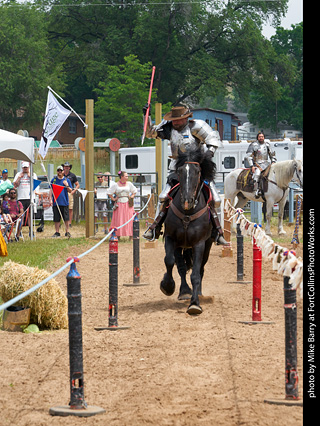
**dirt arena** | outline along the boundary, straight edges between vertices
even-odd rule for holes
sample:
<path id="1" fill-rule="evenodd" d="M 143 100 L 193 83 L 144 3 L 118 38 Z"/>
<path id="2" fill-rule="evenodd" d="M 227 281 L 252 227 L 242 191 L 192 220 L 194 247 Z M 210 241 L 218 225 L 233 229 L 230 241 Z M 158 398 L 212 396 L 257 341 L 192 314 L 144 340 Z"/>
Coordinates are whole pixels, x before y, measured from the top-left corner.
<path id="1" fill-rule="evenodd" d="M 236 246 L 233 258 L 221 258 L 221 247 L 213 246 L 205 272 L 202 304 L 203 312 L 200 316 L 192 317 L 186 314 L 187 302 L 177 301 L 177 292 L 169 298 L 160 292 L 159 286 L 164 270 L 164 246 L 160 240 L 156 248 L 145 248 L 142 240 L 140 250 L 141 282 L 150 285 L 138 287 L 124 287 L 123 283 L 132 283 L 132 245 L 128 242 L 119 243 L 119 326 L 130 326 L 128 330 L 108 331 L 96 331 L 93 327 L 108 326 L 108 242 L 80 260 L 78 269 L 82 277 L 82 293 L 85 399 L 88 404 L 104 408 L 107 412 L 89 418 L 67 417 L 54 417 L 49 414 L 50 407 L 68 404 L 70 395 L 68 330 L 30 334 L 0 331 L 0 426 L 137 425 L 209 425 L 219 426 L 248 425 L 303 425 L 303 407 L 272 405 L 264 402 L 266 398 L 285 399 L 285 352 L 283 290 L 283 279 L 272 268 L 271 262 L 264 259 L 262 270 L 262 320 L 275 322 L 271 324 L 247 325 L 238 321 L 251 320 L 252 285 L 227 283 L 236 279 Z M 302 300 L 298 296 L 298 355 L 299 393 L 302 398 Z M 252 280 L 252 246 L 250 241 L 245 241 L 245 280 Z M 56 278 L 66 292 L 66 270 Z M 53 261 L 52 272 L 62 265 L 66 257 Z M 81 250 L 68 255 L 80 255 Z M 180 284 L 175 270 L 176 284 Z"/>

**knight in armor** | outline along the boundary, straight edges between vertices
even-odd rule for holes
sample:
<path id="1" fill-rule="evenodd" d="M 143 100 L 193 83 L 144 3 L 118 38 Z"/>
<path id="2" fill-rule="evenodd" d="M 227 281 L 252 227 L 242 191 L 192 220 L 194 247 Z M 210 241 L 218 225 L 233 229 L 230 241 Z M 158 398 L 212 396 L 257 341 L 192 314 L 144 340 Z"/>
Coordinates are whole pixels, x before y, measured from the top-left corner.
<path id="1" fill-rule="evenodd" d="M 152 241 L 159 238 L 162 225 L 166 217 L 169 200 L 168 194 L 173 185 L 172 180 L 175 170 L 175 166 L 179 148 L 185 150 L 191 148 L 200 146 L 204 151 L 207 148 L 212 153 L 212 158 L 216 150 L 220 145 L 220 138 L 218 132 L 213 130 L 207 123 L 202 120 L 197 119 L 189 120 L 192 114 L 189 109 L 184 106 L 173 107 L 170 112 L 166 114 L 160 124 L 156 125 L 152 125 L 150 115 L 148 118 L 148 124 L 146 134 L 147 138 L 160 138 L 163 140 L 169 140 L 171 145 L 171 161 L 169 167 L 169 173 L 165 187 L 159 196 L 159 201 L 157 206 L 156 217 L 154 221 L 144 233 L 143 237 Z M 221 203 L 221 199 L 212 181 L 208 183 L 212 194 L 213 201 L 209 205 L 213 227 L 213 232 L 212 236 L 217 244 L 226 245 L 230 245 L 224 239 L 222 230 L 215 208 L 219 207 Z M 148 106 L 148 105 L 144 106 L 144 115 Z"/>
<path id="2" fill-rule="evenodd" d="M 271 150 L 270 142 L 265 141 L 265 136 L 263 132 L 259 132 L 257 135 L 257 140 L 251 143 L 248 148 L 245 159 L 246 159 L 252 171 L 253 175 L 254 182 L 255 198 L 262 196 L 262 192 L 260 186 L 260 176 L 263 171 L 270 165 L 269 157 L 271 161 L 271 164 L 276 162 L 275 152 Z"/>

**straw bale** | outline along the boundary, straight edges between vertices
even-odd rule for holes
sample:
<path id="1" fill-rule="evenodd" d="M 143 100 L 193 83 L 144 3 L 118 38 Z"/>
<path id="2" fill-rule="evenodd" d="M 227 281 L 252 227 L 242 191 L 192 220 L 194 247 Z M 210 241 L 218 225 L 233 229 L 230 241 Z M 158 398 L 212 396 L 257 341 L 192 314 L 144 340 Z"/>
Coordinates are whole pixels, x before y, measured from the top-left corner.
<path id="1" fill-rule="evenodd" d="M 67 298 L 56 281 L 52 279 L 26 297 L 19 301 L 16 305 L 31 308 L 30 322 L 38 324 L 41 329 L 63 329 L 68 327 L 68 307 Z M 7 261 L 0 269 L 0 296 L 4 302 L 8 301 L 37 284 L 51 275 L 48 271 L 35 267 L 31 267 L 10 261 Z"/>

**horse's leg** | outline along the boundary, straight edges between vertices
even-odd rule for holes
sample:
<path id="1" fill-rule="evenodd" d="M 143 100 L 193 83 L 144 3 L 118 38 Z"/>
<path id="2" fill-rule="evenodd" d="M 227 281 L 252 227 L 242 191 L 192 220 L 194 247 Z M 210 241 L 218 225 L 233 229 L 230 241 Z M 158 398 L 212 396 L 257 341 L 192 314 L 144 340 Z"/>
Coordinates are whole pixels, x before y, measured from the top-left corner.
<path id="1" fill-rule="evenodd" d="M 285 195 L 279 203 L 278 220 L 278 235 L 285 235 L 286 233 L 286 232 L 283 228 L 283 223 L 284 209 L 287 197 Z"/>
<path id="2" fill-rule="evenodd" d="M 271 232 L 271 220 L 272 216 L 273 204 L 272 200 L 268 199 L 266 201 L 266 224 L 265 233 L 270 236 L 272 235 Z"/>
<path id="3" fill-rule="evenodd" d="M 200 243 L 193 247 L 193 267 L 191 275 L 191 280 L 193 289 L 190 306 L 188 307 L 187 314 L 193 315 L 202 313 L 202 309 L 199 303 L 199 295 L 201 283 L 201 268 L 202 262 L 205 246 L 205 242 L 200 242 Z"/>
<path id="4" fill-rule="evenodd" d="M 180 291 L 179 292 L 178 300 L 187 300 L 191 298 L 192 293 L 191 289 L 187 283 L 186 277 L 187 271 L 187 267 L 182 253 L 183 249 L 178 247 L 175 251 L 175 258 L 178 271 L 179 274 L 181 279 Z"/>
<path id="5" fill-rule="evenodd" d="M 175 261 L 174 252 L 174 246 L 173 241 L 170 236 L 166 236 L 165 239 L 165 250 L 166 254 L 164 259 L 167 271 L 164 275 L 164 276 L 160 284 L 160 289 L 165 295 L 170 296 L 174 293 L 175 287 L 175 283 L 172 276 L 172 272 L 174 265 Z"/>

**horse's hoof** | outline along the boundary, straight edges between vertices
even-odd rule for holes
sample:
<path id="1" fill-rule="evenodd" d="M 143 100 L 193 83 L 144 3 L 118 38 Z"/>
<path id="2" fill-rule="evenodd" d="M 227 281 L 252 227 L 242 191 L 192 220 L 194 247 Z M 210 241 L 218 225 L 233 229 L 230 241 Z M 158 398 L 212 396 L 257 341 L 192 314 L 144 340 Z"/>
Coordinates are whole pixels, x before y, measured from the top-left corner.
<path id="1" fill-rule="evenodd" d="M 182 301 L 186 300 L 190 300 L 192 295 L 192 293 L 182 293 L 184 294 L 179 294 L 178 299 L 178 300 L 182 300 Z"/>
<path id="2" fill-rule="evenodd" d="M 198 315 L 202 313 L 202 308 L 198 305 L 193 305 L 195 304 L 188 306 L 187 313 L 190 315 Z"/>
<path id="3" fill-rule="evenodd" d="M 164 280 L 162 280 L 160 286 L 160 290 L 167 296 L 172 296 L 175 290 L 175 282 L 173 280 L 168 283 L 165 283 Z"/>

